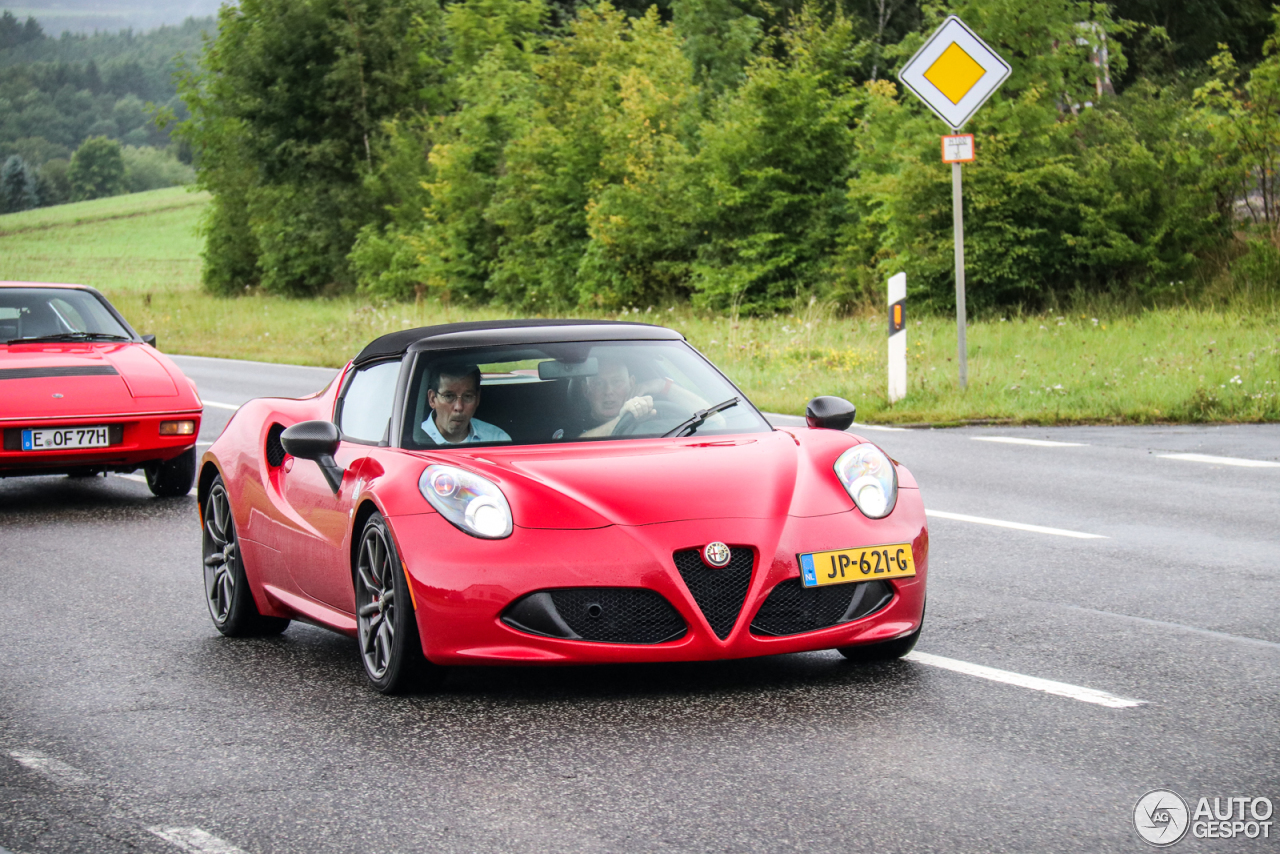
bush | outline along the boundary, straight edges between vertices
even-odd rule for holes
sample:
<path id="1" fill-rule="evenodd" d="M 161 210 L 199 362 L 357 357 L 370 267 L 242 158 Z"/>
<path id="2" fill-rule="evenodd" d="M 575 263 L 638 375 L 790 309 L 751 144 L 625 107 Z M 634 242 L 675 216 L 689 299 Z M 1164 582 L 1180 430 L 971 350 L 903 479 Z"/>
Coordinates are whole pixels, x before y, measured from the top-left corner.
<path id="1" fill-rule="evenodd" d="M 71 190 L 68 174 L 70 162 L 65 158 L 55 158 L 46 162 L 39 168 L 37 176 L 37 192 L 42 206 L 51 206 L 65 203 L 70 200 Z"/>
<path id="2" fill-rule="evenodd" d="M 171 150 L 144 146 L 138 147 L 126 145 L 121 149 L 126 171 L 125 180 L 127 191 L 131 193 L 189 184 L 194 181 L 195 173 L 192 167 L 179 161 Z"/>
<path id="3" fill-rule="evenodd" d="M 117 195 L 126 191 L 125 165 L 121 148 L 118 142 L 100 136 L 88 138 L 72 156 L 67 175 L 73 202 Z"/>

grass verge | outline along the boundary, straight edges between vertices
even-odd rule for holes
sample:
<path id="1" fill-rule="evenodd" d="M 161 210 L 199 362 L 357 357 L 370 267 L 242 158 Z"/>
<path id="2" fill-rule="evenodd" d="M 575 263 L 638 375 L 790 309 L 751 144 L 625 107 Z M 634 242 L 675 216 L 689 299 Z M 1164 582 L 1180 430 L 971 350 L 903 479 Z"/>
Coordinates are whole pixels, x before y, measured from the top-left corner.
<path id="1" fill-rule="evenodd" d="M 961 391 L 957 378 L 954 320 L 943 317 L 914 318 L 908 327 L 909 394 L 893 406 L 886 401 L 886 320 L 883 314 L 837 318 L 815 303 L 791 315 L 733 320 L 682 306 L 631 313 L 575 315 L 651 322 L 677 328 L 766 410 L 800 415 L 807 400 L 819 394 L 838 394 L 858 404 L 860 420 L 885 423 L 959 423 L 976 420 L 1029 424 L 1280 421 L 1280 312 L 1274 302 L 1246 302 L 1214 308 L 1185 307 L 1140 311 L 1094 306 L 1089 310 L 980 320 L 969 327 L 969 386 Z M 516 317 L 501 308 L 458 308 L 438 303 L 386 304 L 355 298 L 298 301 L 255 295 L 233 299 L 215 298 L 199 290 L 199 241 L 195 229 L 205 197 L 180 190 L 163 190 L 0 217 L 0 279 L 80 282 L 101 288 L 140 331 L 156 333 L 163 350 L 179 353 L 339 367 L 373 337 L 396 329 L 454 321 Z"/>

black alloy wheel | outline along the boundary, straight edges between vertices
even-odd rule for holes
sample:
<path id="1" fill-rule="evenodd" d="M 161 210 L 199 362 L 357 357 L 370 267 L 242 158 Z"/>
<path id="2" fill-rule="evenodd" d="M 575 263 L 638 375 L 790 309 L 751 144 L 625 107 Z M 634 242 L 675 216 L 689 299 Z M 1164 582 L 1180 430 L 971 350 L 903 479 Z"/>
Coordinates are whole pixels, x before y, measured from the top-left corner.
<path id="1" fill-rule="evenodd" d="M 203 556 L 205 599 L 215 627 L 224 635 L 230 637 L 262 636 L 279 634 L 289 625 L 290 619 L 262 616 L 258 611 L 246 578 L 228 495 L 222 479 L 219 475 L 212 484 L 203 512 L 202 550 Z"/>
<path id="2" fill-rule="evenodd" d="M 358 642 L 366 675 L 373 688 L 384 694 L 400 693 L 413 688 L 437 684 L 444 676 L 443 668 L 430 664 L 424 656 L 414 608 L 401 562 L 387 523 L 380 513 L 374 513 L 366 523 L 361 536 L 354 576 Z"/>
<path id="3" fill-rule="evenodd" d="M 918 641 L 924 624 L 924 610 L 922 610 L 921 622 L 915 631 L 906 636 L 892 640 L 878 643 L 857 645 L 838 648 L 839 653 L 850 661 L 861 663 L 881 662 L 899 659 L 911 652 Z"/>
<path id="4" fill-rule="evenodd" d="M 194 484 L 196 469 L 196 450 L 194 446 L 178 456 L 168 461 L 148 463 L 144 468 L 147 485 L 155 497 L 179 497 L 187 495 Z"/>

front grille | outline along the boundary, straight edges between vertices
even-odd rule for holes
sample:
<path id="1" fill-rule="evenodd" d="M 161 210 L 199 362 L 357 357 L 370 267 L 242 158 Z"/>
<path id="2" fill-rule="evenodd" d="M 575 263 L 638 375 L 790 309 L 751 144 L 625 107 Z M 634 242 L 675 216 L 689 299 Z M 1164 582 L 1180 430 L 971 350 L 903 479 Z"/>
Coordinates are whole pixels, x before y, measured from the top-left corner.
<path id="1" fill-rule="evenodd" d="M 285 427 L 275 422 L 268 432 L 265 449 L 267 462 L 272 467 L 278 467 L 283 463 L 286 453 L 280 439 Z"/>
<path id="2" fill-rule="evenodd" d="M 508 608 L 503 618 L 508 625 L 525 632 L 567 639 L 626 644 L 655 644 L 678 639 L 685 634 L 687 627 L 682 617 L 662 595 L 652 590 L 637 588 L 571 588 L 542 591 L 526 596 Z"/>
<path id="3" fill-rule="evenodd" d="M 673 554 L 674 561 L 689 590 L 715 634 L 722 640 L 726 639 L 735 625 L 751 581 L 755 550 L 748 546 L 731 546 L 730 564 L 721 569 L 710 568 L 703 562 L 699 549 L 680 550 Z"/>
<path id="4" fill-rule="evenodd" d="M 800 578 L 793 578 L 779 583 L 772 591 L 757 613 L 750 626 L 752 633 L 758 635 L 783 636 L 822 629 L 864 617 L 884 607 L 893 598 L 893 587 L 883 580 L 805 588 Z"/>
<path id="5" fill-rule="evenodd" d="M 117 369 L 109 365 L 96 365 L 92 366 L 61 366 L 0 369 L 0 380 L 13 379 L 56 378 L 64 377 L 118 375 Z"/>

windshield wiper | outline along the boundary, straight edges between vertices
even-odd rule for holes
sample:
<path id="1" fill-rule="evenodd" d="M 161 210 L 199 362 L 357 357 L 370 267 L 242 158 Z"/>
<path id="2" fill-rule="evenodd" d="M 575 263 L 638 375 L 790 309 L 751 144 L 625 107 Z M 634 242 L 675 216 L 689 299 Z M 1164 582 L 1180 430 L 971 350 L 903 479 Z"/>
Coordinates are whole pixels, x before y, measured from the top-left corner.
<path id="1" fill-rule="evenodd" d="M 109 340 L 132 341 L 130 337 L 110 333 L 96 332 L 65 332 L 48 335 L 23 337 L 8 340 L 6 344 L 25 343 L 34 343 L 68 341 Z"/>
<path id="2" fill-rule="evenodd" d="M 679 437 L 691 435 L 712 415 L 737 405 L 740 401 L 739 397 L 734 397 L 696 412 L 688 419 L 670 431 L 663 435 L 663 438 L 670 437 Z"/>

